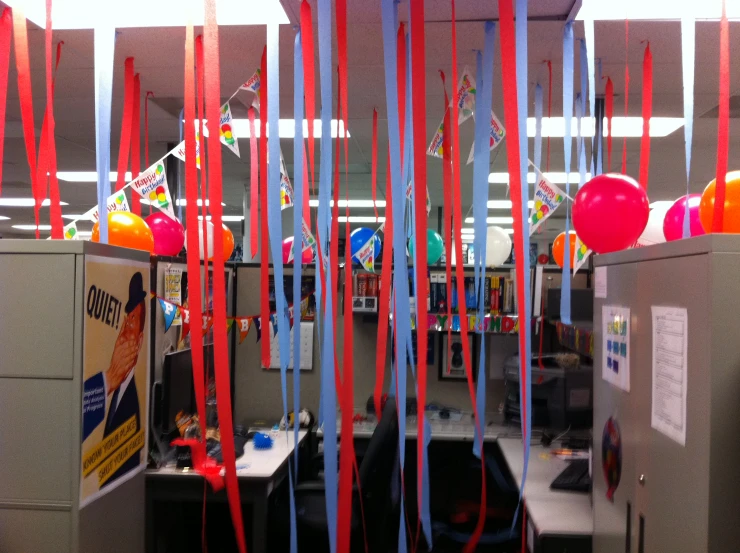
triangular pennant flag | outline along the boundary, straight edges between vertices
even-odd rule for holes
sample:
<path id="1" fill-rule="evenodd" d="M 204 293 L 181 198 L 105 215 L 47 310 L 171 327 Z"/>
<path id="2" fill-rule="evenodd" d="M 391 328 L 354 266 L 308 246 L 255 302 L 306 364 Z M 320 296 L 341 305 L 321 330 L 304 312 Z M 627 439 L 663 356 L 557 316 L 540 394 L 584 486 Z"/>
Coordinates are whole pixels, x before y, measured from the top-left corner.
<path id="1" fill-rule="evenodd" d="M 292 330 L 294 323 L 294 306 L 291 305 L 288 309 L 289 317 L 289 325 L 291 330 Z"/>
<path id="2" fill-rule="evenodd" d="M 473 116 L 475 107 L 475 96 L 476 92 L 475 85 L 475 79 L 468 67 L 465 67 L 460 77 L 453 101 L 457 102 L 458 110 L 458 124 L 462 123 L 472 116 Z"/>
<path id="3" fill-rule="evenodd" d="M 234 318 L 227 318 L 227 333 L 230 331 L 234 323 Z"/>
<path id="4" fill-rule="evenodd" d="M 574 277 L 576 273 L 585 263 L 592 252 L 592 250 L 587 248 L 587 247 L 576 234 L 575 251 L 574 256 L 573 273 Z"/>
<path id="5" fill-rule="evenodd" d="M 409 181 L 406 191 L 406 196 L 407 200 L 411 200 L 412 195 L 414 187 L 413 181 Z M 431 211 L 431 203 L 428 189 L 427 185 L 426 192 L 426 209 L 428 215 Z"/>
<path id="6" fill-rule="evenodd" d="M 355 257 L 367 272 L 374 273 L 374 268 L 375 254 L 374 250 L 375 242 L 375 234 L 356 252 Z"/>
<path id="7" fill-rule="evenodd" d="M 228 147 L 240 158 L 238 142 L 233 129 L 233 118 L 229 103 L 227 102 L 221 107 L 220 118 L 220 139 L 222 143 Z"/>
<path id="8" fill-rule="evenodd" d="M 312 250 L 314 258 L 315 258 L 317 247 L 317 243 L 315 238 L 311 231 L 307 222 L 304 218 L 302 221 L 302 246 L 304 251 L 310 248 Z"/>
<path id="9" fill-rule="evenodd" d="M 443 156 L 444 128 L 444 117 L 434 135 L 427 149 L 427 155 L 435 157 L 442 158 Z"/>
<path id="10" fill-rule="evenodd" d="M 211 328 L 213 324 L 213 316 L 211 315 L 203 314 L 202 317 L 202 333 L 204 337 Z"/>
<path id="11" fill-rule="evenodd" d="M 142 173 L 134 180 L 129 185 L 134 191 L 149 202 L 153 206 L 163 211 L 171 218 L 175 218 L 174 208 L 167 181 L 166 171 L 164 159 L 158 161 Z"/>
<path id="12" fill-rule="evenodd" d="M 503 126 L 493 111 L 491 110 L 490 132 L 489 137 L 490 141 L 489 148 L 492 151 L 502 142 L 506 134 L 506 132 Z M 473 144 L 467 161 L 466 163 L 469 164 L 473 162 L 475 144 Z"/>
<path id="13" fill-rule="evenodd" d="M 530 223 L 530 237 L 538 228 L 558 207 L 563 202 L 567 196 L 561 189 L 547 179 L 537 167 L 534 167 L 536 178 L 533 197 L 534 203 L 529 215 Z"/>
<path id="14" fill-rule="evenodd" d="M 124 211 L 129 212 L 130 210 L 128 202 L 125 193 L 121 190 L 108 197 L 106 204 L 108 213 L 119 211 Z M 94 222 L 98 222 L 99 218 L 98 208 L 95 206 L 84 214 L 80 219 L 92 220 Z"/>
<path id="15" fill-rule="evenodd" d="M 180 312 L 182 320 L 182 332 L 180 340 L 182 343 L 188 335 L 190 331 L 190 321 L 189 316 L 190 312 L 189 309 L 184 308 L 180 307 Z"/>
<path id="16" fill-rule="evenodd" d="M 64 237 L 65 240 L 79 240 L 78 232 L 77 230 L 76 221 L 74 221 L 63 227 Z"/>
<path id="17" fill-rule="evenodd" d="M 250 329 L 252 322 L 252 318 L 236 318 L 238 326 L 239 332 L 239 345 L 243 342 L 247 335 Z"/>
<path id="18" fill-rule="evenodd" d="M 305 298 L 301 300 L 300 304 L 300 308 L 301 318 L 303 318 L 307 312 L 308 310 L 308 298 Z"/>
<path id="19" fill-rule="evenodd" d="M 293 188 L 287 173 L 287 170 L 281 152 L 280 171 L 280 188 L 281 210 L 294 206 L 294 199 Z"/>
<path id="20" fill-rule="evenodd" d="M 259 91 L 261 83 L 261 72 L 259 67 L 252 76 L 244 83 L 240 86 L 240 90 L 246 90 L 255 93 L 255 94 Z"/>
<path id="21" fill-rule="evenodd" d="M 158 300 L 162 309 L 165 325 L 165 333 L 169 330 L 174 320 L 177 313 L 177 309 L 175 305 L 160 298 Z"/>
<path id="22" fill-rule="evenodd" d="M 185 163 L 185 142 L 184 140 L 176 146 L 170 153 Z M 198 128 L 196 128 L 196 167 L 200 170 L 200 149 L 199 132 Z"/>
<path id="23" fill-rule="evenodd" d="M 254 326 L 256 330 L 256 342 L 259 342 L 261 338 L 261 318 L 259 317 L 255 317 L 251 320 L 253 320 Z"/>
<path id="24" fill-rule="evenodd" d="M 272 325 L 273 333 L 273 337 L 277 337 L 278 331 L 277 319 L 275 315 L 276 314 L 271 314 L 270 317 L 270 321 Z"/>

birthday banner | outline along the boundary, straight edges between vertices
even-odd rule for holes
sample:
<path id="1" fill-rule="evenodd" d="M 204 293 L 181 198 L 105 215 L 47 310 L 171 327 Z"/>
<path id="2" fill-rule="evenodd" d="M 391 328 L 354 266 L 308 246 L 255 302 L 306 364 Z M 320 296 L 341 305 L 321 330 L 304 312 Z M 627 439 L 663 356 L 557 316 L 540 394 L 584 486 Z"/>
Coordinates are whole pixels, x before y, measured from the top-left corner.
<path id="1" fill-rule="evenodd" d="M 491 109 L 490 131 L 489 138 L 490 142 L 489 149 L 491 151 L 495 149 L 503 140 L 506 134 L 506 131 L 494 112 Z M 473 144 L 468 158 L 466 164 L 472 163 L 474 158 L 474 144 Z"/>
<path id="2" fill-rule="evenodd" d="M 312 253 L 312 258 L 315 258 L 317 249 L 315 237 L 311 232 L 308 224 L 306 220 L 302 218 L 302 253 L 310 250 Z M 294 259 L 295 255 L 294 248 L 295 240 L 291 245 L 288 258 L 287 263 L 291 263 Z"/>
<path id="3" fill-rule="evenodd" d="M 72 222 L 64 227 L 63 230 L 64 235 L 64 239 L 69 240 L 79 240 L 78 232 L 76 222 Z"/>
<path id="4" fill-rule="evenodd" d="M 221 107 L 220 116 L 220 140 L 225 145 L 238 157 L 240 156 L 238 143 L 233 133 L 233 118 L 229 103 L 228 102 Z"/>
<path id="5" fill-rule="evenodd" d="M 534 167 L 535 170 L 536 180 L 533 198 L 534 202 L 533 206 L 530 212 L 530 237 L 538 228 L 559 206 L 564 201 L 567 196 L 562 190 L 547 179 L 537 167 Z"/>
<path id="6" fill-rule="evenodd" d="M 458 85 L 456 90 L 454 99 L 457 103 L 458 111 L 458 124 L 462 123 L 472 116 L 473 116 L 475 107 L 475 96 L 476 92 L 475 85 L 475 79 L 468 67 L 465 67 L 460 77 Z"/>
<path id="7" fill-rule="evenodd" d="M 365 270 L 371 273 L 374 273 L 375 251 L 375 234 L 373 234 L 369 240 L 359 249 L 355 255 L 356 258 Z"/>
<path id="8" fill-rule="evenodd" d="M 110 213 L 118 211 L 124 211 L 129 212 L 130 210 L 126 196 L 121 190 L 109 196 L 106 202 L 107 212 Z M 98 206 L 95 206 L 82 215 L 79 220 L 91 220 L 97 223 L 99 219 Z M 76 219 L 73 223 L 77 223 Z"/>
<path id="9" fill-rule="evenodd" d="M 410 181 L 406 189 L 406 198 L 409 202 L 411 199 L 414 186 L 413 181 Z M 426 209 L 428 215 L 431 211 L 431 203 L 428 189 L 427 185 L 426 192 Z"/>
<path id="10" fill-rule="evenodd" d="M 281 152 L 280 167 L 280 189 L 281 211 L 287 208 L 294 206 L 294 194 L 292 185 L 288 176 L 287 171 L 283 157 Z"/>
<path id="11" fill-rule="evenodd" d="M 466 316 L 457 315 L 435 314 L 427 314 L 427 331 L 445 331 L 450 330 L 454 332 L 460 332 L 462 324 L 467 324 L 467 330 L 478 333 L 496 333 L 513 334 L 519 332 L 519 321 L 517 316 L 511 316 L 485 315 L 482 320 L 476 314 L 470 314 Z M 416 326 L 416 320 L 412 316 L 411 324 L 413 330 Z"/>
<path id="12" fill-rule="evenodd" d="M 574 259 L 573 275 L 575 276 L 576 272 L 585 264 L 588 258 L 591 254 L 592 250 L 587 247 L 580 239 L 576 234 L 575 250 Z"/>
<path id="13" fill-rule="evenodd" d="M 143 198 L 149 201 L 151 205 L 165 212 L 170 218 L 175 219 L 173 204 L 168 185 L 164 160 L 160 160 L 154 165 L 143 172 L 135 179 L 129 183 L 129 187 Z"/>

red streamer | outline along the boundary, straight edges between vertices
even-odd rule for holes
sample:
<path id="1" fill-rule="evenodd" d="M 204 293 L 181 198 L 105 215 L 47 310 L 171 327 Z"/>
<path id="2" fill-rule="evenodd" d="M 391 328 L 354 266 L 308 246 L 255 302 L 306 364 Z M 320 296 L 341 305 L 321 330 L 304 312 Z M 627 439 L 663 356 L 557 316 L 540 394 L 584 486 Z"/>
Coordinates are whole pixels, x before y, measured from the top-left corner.
<path id="1" fill-rule="evenodd" d="M 377 203 L 377 170 L 378 126 L 378 116 L 377 109 L 373 108 L 372 147 L 371 178 L 371 189 L 374 213 L 377 221 L 378 216 Z"/>
<path id="2" fill-rule="evenodd" d="M 458 105 L 456 99 L 452 104 L 450 131 L 451 135 L 453 163 L 453 221 L 454 225 L 455 251 L 457 262 L 455 267 L 458 295 L 458 309 L 460 314 L 466 314 L 467 310 L 465 294 L 465 287 L 460 285 L 464 282 L 464 273 L 461 237 L 462 222 L 460 160 L 459 129 L 456 123 L 458 119 Z M 483 447 L 481 449 L 481 491 L 480 508 L 476 525 L 474 531 L 464 549 L 464 553 L 471 553 L 475 550 L 483 532 L 486 518 L 487 508 L 486 472 Z M 470 346 L 468 339 L 468 325 L 461 325 L 461 339 L 463 347 L 463 357 L 469 394 L 473 410 L 476 427 L 481 427 L 480 422 L 482 414 L 478 412 L 475 387 L 473 381 Z M 456 85 L 458 81 L 457 73 L 456 20 L 455 0 L 451 0 L 451 26 L 452 82 Z"/>
<path id="3" fill-rule="evenodd" d="M 624 117 L 628 117 L 629 93 L 629 84 L 630 80 L 629 71 L 629 21 L 625 19 L 625 79 L 624 102 Z M 625 135 L 623 139 L 622 160 L 621 173 L 626 175 L 627 147 L 627 139 Z"/>
<path id="4" fill-rule="evenodd" d="M 213 287 L 213 303 L 214 365 L 216 380 L 216 389 L 227 495 L 239 553 L 245 553 L 246 549 L 238 480 L 236 471 L 227 334 L 225 280 L 221 278 L 214 278 Z M 206 110 L 210 128 L 210 136 L 215 138 L 208 141 L 209 182 L 210 210 L 212 214 L 214 227 L 214 241 L 213 264 L 214 276 L 223 275 L 225 262 L 223 251 L 224 234 L 222 224 L 222 182 L 221 145 L 219 140 L 220 100 L 220 74 L 219 39 L 215 0 L 205 0 L 205 17 L 204 32 L 206 63 L 205 70 Z"/>
<path id="5" fill-rule="evenodd" d="M 51 239 L 63 239 L 63 226 L 57 173 L 57 158 L 55 138 L 55 122 L 53 108 L 54 86 L 54 79 L 52 75 L 52 22 L 51 18 L 52 8 L 52 0 L 46 0 L 45 44 L 46 62 L 46 85 L 47 101 L 45 121 L 47 125 L 47 149 L 46 154 L 48 161 L 50 209 Z M 58 68 L 61 52 L 60 43 L 57 48 L 56 69 Z M 39 182 L 46 182 L 46 175 L 42 174 Z"/>
<path id="6" fill-rule="evenodd" d="M 267 93 L 268 80 L 266 58 L 266 46 L 262 52 L 261 65 L 261 82 L 259 91 L 260 105 L 260 119 L 259 164 L 262 169 L 260 173 L 260 203 L 261 221 L 260 246 L 261 260 L 260 269 L 260 310 L 262 321 L 269 321 L 269 255 L 267 211 L 267 135 L 267 104 L 268 100 Z M 271 356 L 269 339 L 264 339 L 261 346 L 262 366 L 269 367 Z"/>
<path id="7" fill-rule="evenodd" d="M 35 130 L 28 46 L 26 18 L 21 8 L 19 7 L 12 10 L 16 66 L 23 129 L 25 146 L 30 173 L 32 191 L 34 198 L 34 212 L 36 229 L 35 236 L 39 240 L 39 210 L 43 200 L 36 172 L 37 164 L 35 137 Z"/>
<path id="8" fill-rule="evenodd" d="M 154 97 L 154 93 L 151 91 L 147 91 L 145 97 L 145 114 L 144 118 L 145 122 L 144 139 L 145 141 L 144 146 L 145 160 L 145 164 L 148 168 L 150 166 L 149 157 L 149 126 L 148 103 L 150 97 Z"/>
<path id="9" fill-rule="evenodd" d="M 255 110 L 251 106 L 248 111 L 250 134 L 250 253 L 252 258 L 256 257 L 258 250 L 258 219 L 259 185 L 259 169 L 258 152 L 255 122 Z"/>
<path id="10" fill-rule="evenodd" d="M 184 118 L 186 199 L 189 205 L 196 205 L 198 196 L 198 179 L 196 163 L 195 126 L 195 84 L 193 27 L 190 23 L 186 29 L 185 53 Z M 205 377 L 203 353 L 203 334 L 194 331 L 191 335 L 191 353 L 196 404 L 199 420 L 205 421 L 206 412 L 205 401 Z M 188 308 L 194 321 L 202 321 L 201 269 L 198 248 L 187 249 L 186 261 L 189 275 L 188 282 Z M 198 213 L 196 209 L 186 209 L 186 229 L 188 244 L 198 244 Z M 206 462 L 205 441 L 205 434 L 201 433 L 200 439 L 190 444 L 196 471 L 203 465 L 195 460 Z M 183 328 L 183 340 L 185 336 L 185 328 Z"/>
<path id="11" fill-rule="evenodd" d="M 197 91 L 196 101 L 198 118 L 198 141 L 199 147 L 198 151 L 200 159 L 200 196 L 202 200 L 200 208 L 202 217 L 199 223 L 202 227 L 202 235 L 207 237 L 208 231 L 208 185 L 206 163 L 206 154 L 204 126 L 204 120 L 206 119 L 204 102 L 205 100 L 205 67 L 203 38 L 200 34 L 195 40 Z M 208 241 L 203 239 L 203 259 L 211 259 L 211 255 L 208 248 Z M 209 272 L 204 270 L 204 289 L 209 290 Z M 195 208 L 197 211 L 198 207 L 196 204 Z"/>
<path id="12" fill-rule="evenodd" d="M 311 190 L 315 195 L 315 174 L 314 170 L 315 152 L 314 130 L 315 110 L 315 68 L 313 34 L 312 21 L 312 13 L 310 5 L 306 0 L 301 1 L 300 23 L 301 27 L 301 38 L 303 53 L 304 82 L 305 107 L 308 130 L 308 162 L 310 166 Z"/>
<path id="13" fill-rule="evenodd" d="M 639 181 L 644 190 L 647 191 L 648 186 L 650 155 L 650 119 L 652 115 L 653 68 L 652 65 L 652 56 L 649 41 L 645 50 L 643 64 L 642 105 L 643 131 L 642 130 L 639 175 Z"/>
<path id="14" fill-rule="evenodd" d="M 117 168 L 116 191 L 121 190 L 125 184 L 125 175 L 128 165 L 131 141 L 133 108 L 134 78 L 134 57 L 129 57 L 125 59 L 124 95 L 124 101 L 118 161 Z"/>
<path id="15" fill-rule="evenodd" d="M 726 11 L 726 1 L 722 1 L 722 15 L 720 23 L 720 50 L 718 136 L 715 194 L 714 208 L 711 232 L 718 233 L 723 231 L 723 225 L 726 190 L 726 174 L 728 165 L 729 139 L 729 113 L 730 91 L 730 62 L 729 39 L 729 26 Z"/>
<path id="16" fill-rule="evenodd" d="M 131 165 L 132 179 L 137 177 L 141 171 L 141 97 L 140 99 L 141 89 L 140 76 L 137 72 L 134 77 L 134 90 L 132 120 L 131 149 Z M 134 192 L 132 195 L 132 212 L 137 215 L 141 216 L 141 207 L 140 196 Z"/>
<path id="17" fill-rule="evenodd" d="M 390 150 L 388 156 L 386 168 L 386 216 L 384 230 L 384 241 L 387 246 L 382 251 L 382 269 L 380 279 L 379 321 L 385 321 L 389 320 L 391 283 L 392 275 L 392 243 L 393 237 L 392 198 L 390 162 Z M 376 416 L 380 418 L 382 412 L 381 405 L 381 398 L 384 381 L 388 335 L 389 331 L 387 326 L 383 324 L 378 324 L 376 360 L 376 378 L 373 398 Z"/>
<path id="18" fill-rule="evenodd" d="M 614 109 L 614 93 L 613 82 L 608 76 L 605 91 L 605 112 L 607 120 L 607 128 L 608 132 L 607 141 L 607 172 L 611 172 L 612 161 L 612 137 L 613 139 L 612 125 Z"/>
<path id="19" fill-rule="evenodd" d="M 10 45 L 12 30 L 11 13 L 10 8 L 5 8 L 0 19 L 0 194 L 2 183 L 2 170 L 4 138 L 5 134 L 5 116 L 7 100 L 8 77 L 10 53 Z"/>

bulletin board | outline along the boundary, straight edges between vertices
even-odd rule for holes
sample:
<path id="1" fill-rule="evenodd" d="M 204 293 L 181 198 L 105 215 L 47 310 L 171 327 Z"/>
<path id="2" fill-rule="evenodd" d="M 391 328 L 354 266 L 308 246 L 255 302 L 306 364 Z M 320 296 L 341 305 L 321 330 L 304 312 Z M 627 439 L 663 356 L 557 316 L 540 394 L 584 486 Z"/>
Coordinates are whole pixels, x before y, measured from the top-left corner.
<path id="1" fill-rule="evenodd" d="M 301 342 L 300 347 L 300 371 L 311 371 L 313 367 L 314 321 L 304 321 L 300 323 L 301 327 L 300 338 Z M 269 329 L 270 350 L 271 358 L 269 367 L 262 367 L 268 370 L 281 369 L 281 364 L 279 346 L 279 337 L 273 333 L 272 325 L 268 325 Z M 290 358 L 287 367 L 289 369 L 294 369 L 294 359 L 293 355 L 294 339 L 294 326 L 290 331 Z"/>

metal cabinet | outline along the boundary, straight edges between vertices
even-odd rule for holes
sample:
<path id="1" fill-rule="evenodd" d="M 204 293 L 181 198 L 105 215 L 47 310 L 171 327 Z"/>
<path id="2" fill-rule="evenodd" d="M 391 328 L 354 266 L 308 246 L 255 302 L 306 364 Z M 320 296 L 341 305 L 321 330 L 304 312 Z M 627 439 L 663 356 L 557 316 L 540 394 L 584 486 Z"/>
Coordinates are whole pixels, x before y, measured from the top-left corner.
<path id="1" fill-rule="evenodd" d="M 712 235 L 595 257 L 597 290 L 600 278 L 606 278 L 606 298 L 594 298 L 594 551 L 601 553 L 633 552 L 716 553 L 736 551 L 740 542 L 740 474 L 737 469 L 740 447 L 737 432 L 740 422 L 740 236 Z M 684 446 L 652 427 L 653 345 L 652 306 L 682 307 L 687 309 L 686 438 Z M 604 334 L 601 314 L 606 305 L 630 308 L 630 392 L 626 392 L 602 379 Z M 621 478 L 611 499 L 607 498 L 608 486 L 602 466 L 602 435 L 609 418 L 618 421 L 621 446 Z"/>

